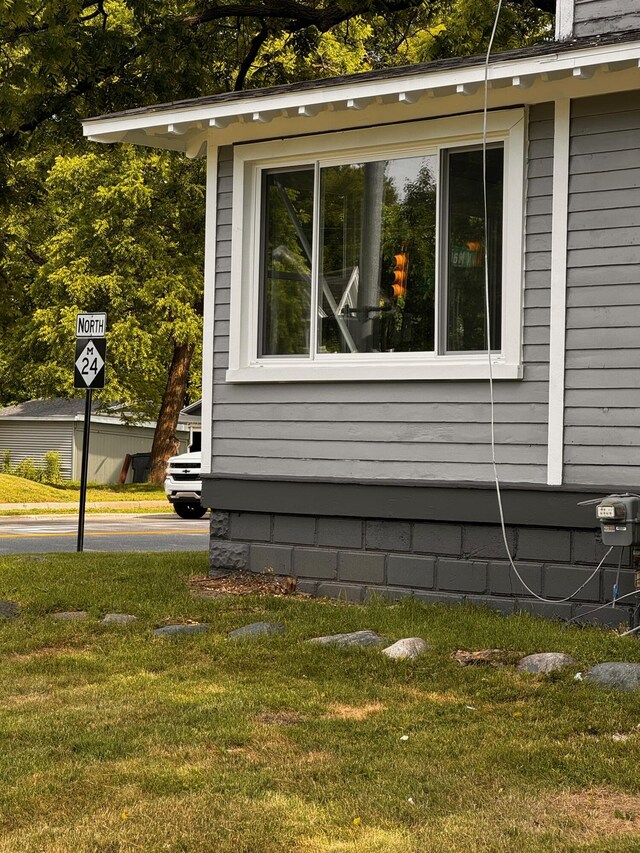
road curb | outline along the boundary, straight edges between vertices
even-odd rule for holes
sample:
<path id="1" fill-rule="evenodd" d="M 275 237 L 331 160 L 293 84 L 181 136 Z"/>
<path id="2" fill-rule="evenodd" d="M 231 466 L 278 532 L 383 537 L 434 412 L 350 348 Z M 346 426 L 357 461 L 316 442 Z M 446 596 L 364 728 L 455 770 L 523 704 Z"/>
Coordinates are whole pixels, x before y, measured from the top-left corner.
<path id="1" fill-rule="evenodd" d="M 86 505 L 87 509 L 95 508 L 106 509 L 134 509 L 163 508 L 168 505 L 167 501 L 160 500 L 148 501 L 108 501 L 88 502 Z M 4 502 L 0 503 L 0 511 L 15 510 L 56 509 L 78 509 L 78 501 L 71 502 L 42 502 L 20 503 L 17 502 L 9 503 Z"/>

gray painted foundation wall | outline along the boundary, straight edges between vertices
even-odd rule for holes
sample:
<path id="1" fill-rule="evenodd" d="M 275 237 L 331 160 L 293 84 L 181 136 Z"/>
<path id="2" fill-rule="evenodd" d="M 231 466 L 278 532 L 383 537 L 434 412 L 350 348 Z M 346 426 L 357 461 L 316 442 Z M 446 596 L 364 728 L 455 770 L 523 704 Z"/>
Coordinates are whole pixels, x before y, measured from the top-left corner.
<path id="1" fill-rule="evenodd" d="M 573 36 L 578 37 L 590 36 L 627 31 L 640 28 L 640 7 L 637 0 L 575 0 Z"/>
<path id="2" fill-rule="evenodd" d="M 221 475 L 292 476 L 327 478 L 484 481 L 491 479 L 488 383 L 461 381 L 226 384 L 225 377 L 228 361 L 233 150 L 226 148 L 219 153 L 214 360 L 212 473 Z M 550 244 L 553 159 L 553 106 L 547 104 L 534 107 L 530 112 L 524 308 L 524 380 L 496 382 L 496 437 L 502 477 L 509 482 L 546 483 L 549 333 Z"/>
<path id="3" fill-rule="evenodd" d="M 617 572 L 619 552 L 612 553 L 600 572 L 569 602 L 560 601 L 585 583 L 607 550 L 597 542 L 593 530 L 569 530 L 516 526 L 507 527 L 508 543 L 526 585 L 540 596 L 557 600 L 549 603 L 536 600 L 518 581 L 508 563 L 499 526 L 462 523 L 443 523 L 267 513 L 211 512 L 210 570 L 215 571 L 234 569 L 296 577 L 298 590 L 320 596 L 341 598 L 361 603 L 373 594 L 393 601 L 410 596 L 426 603 L 460 604 L 464 602 L 484 606 L 509 614 L 520 611 L 556 618 L 609 625 L 628 624 L 631 610 L 627 603 L 590 612 L 610 599 Z M 623 595 L 634 590 L 634 572 L 630 566 L 629 548 L 623 550 L 618 594 Z"/>

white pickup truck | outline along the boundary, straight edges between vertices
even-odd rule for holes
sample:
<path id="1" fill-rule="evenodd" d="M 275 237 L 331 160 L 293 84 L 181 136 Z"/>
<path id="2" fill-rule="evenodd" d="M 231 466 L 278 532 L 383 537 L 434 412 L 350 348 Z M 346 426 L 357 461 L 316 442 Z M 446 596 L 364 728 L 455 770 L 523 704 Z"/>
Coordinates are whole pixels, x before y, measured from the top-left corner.
<path id="1" fill-rule="evenodd" d="M 201 506 L 200 502 L 202 491 L 202 484 L 200 476 L 201 468 L 201 451 L 194 451 L 171 457 L 169 460 L 164 483 L 165 492 L 175 511 L 181 518 L 190 519 L 200 519 L 207 510 Z"/>

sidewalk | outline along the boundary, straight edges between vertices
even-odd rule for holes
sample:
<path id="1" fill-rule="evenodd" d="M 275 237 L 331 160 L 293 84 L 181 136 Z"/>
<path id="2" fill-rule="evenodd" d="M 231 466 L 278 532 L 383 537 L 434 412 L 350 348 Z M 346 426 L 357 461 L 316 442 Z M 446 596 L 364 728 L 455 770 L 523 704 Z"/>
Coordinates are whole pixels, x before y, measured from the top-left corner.
<path id="1" fill-rule="evenodd" d="M 94 508 L 99 509 L 166 509 L 170 506 L 167 500 L 127 501 L 109 501 L 87 502 L 86 507 L 88 509 Z M 50 509 L 51 510 L 61 509 L 68 510 L 78 510 L 78 501 L 73 502 L 45 502 L 23 503 L 14 502 L 8 503 L 0 503 L 0 513 L 5 511 L 18 510 L 22 511 Z"/>

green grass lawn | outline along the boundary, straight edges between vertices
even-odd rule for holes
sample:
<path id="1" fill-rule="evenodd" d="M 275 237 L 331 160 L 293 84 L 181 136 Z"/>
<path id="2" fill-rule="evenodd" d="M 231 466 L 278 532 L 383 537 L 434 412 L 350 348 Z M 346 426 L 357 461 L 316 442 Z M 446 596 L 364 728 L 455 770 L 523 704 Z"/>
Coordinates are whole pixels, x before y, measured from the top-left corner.
<path id="1" fill-rule="evenodd" d="M 0 853 L 134 853 L 276 853 L 413 853 L 461 851 L 640 851 L 640 696 L 610 692 L 574 678 L 574 670 L 554 676 L 519 676 L 513 667 L 462 667 L 450 657 L 455 650 L 497 647 L 521 652 L 566 651 L 577 657 L 581 669 L 604 660 L 640 661 L 639 641 L 601 630 L 565 627 L 524 616 L 504 618 L 482 610 L 376 602 L 364 607 L 301 598 L 251 597 L 194 598 L 188 591 L 187 576 L 205 572 L 206 554 L 62 555 L 0 559 L 0 597 L 18 601 L 23 609 L 21 619 L 0 622 Z M 304 642 L 309 636 L 369 628 L 392 639 L 421 635 L 432 648 L 415 662 L 389 662 L 378 650 L 318 647 Z M 287 634 L 259 640 L 229 641 L 225 635 L 232 628 L 263 619 L 285 622 Z M 170 619 L 208 622 L 208 634 L 181 638 L 154 638 L 152 629 Z M 140 621 L 125 627 L 99 625 L 98 618 L 106 612 L 134 612 Z M 48 612 L 84 608 L 92 615 L 84 622 L 57 622 Z"/>
<path id="2" fill-rule="evenodd" d="M 0 503 L 34 503 L 49 502 L 60 503 L 77 501 L 79 496 L 79 484 L 66 484 L 59 486 L 44 485 L 12 475 L 0 474 Z M 149 484 L 105 485 L 90 484 L 87 490 L 87 502 L 110 501 L 147 501 L 164 500 L 165 494 L 162 486 Z"/>

